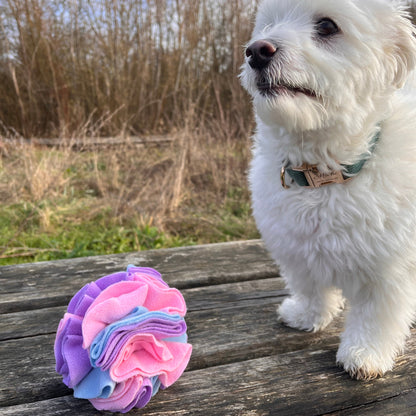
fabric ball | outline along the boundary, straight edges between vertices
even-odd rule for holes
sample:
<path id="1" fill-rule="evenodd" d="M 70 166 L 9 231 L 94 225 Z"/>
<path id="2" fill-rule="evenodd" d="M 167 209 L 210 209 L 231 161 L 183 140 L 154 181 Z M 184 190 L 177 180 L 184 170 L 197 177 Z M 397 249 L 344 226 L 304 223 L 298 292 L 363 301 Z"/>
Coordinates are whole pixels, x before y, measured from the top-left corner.
<path id="1" fill-rule="evenodd" d="M 72 299 L 65 314 L 58 327 L 54 348 L 56 363 L 56 371 L 63 376 L 63 382 L 74 391 L 74 397 L 82 399 L 88 399 L 96 409 L 125 413 L 134 408 L 143 408 L 157 392 L 170 386 L 179 379 L 189 362 L 193 346 L 187 343 L 186 324 L 184 319 L 186 312 L 186 304 L 180 291 L 167 285 L 155 269 L 129 266 L 126 272 L 115 273 L 104 277 L 83 287 Z"/>

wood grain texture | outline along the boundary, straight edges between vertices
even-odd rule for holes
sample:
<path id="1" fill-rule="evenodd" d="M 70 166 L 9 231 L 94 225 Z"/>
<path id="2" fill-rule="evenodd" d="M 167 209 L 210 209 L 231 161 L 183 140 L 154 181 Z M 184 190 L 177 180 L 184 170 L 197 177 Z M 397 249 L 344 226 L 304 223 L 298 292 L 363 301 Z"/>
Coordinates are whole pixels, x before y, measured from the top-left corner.
<path id="1" fill-rule="evenodd" d="M 258 239 L 249 242 L 225 243 L 201 246 L 102 256 L 0 267 L 0 314 L 62 305 L 67 304 L 71 297 L 80 287 L 105 275 L 126 269 L 129 264 L 155 268 L 161 273 L 168 284 L 181 290 L 188 288 L 269 278 L 279 276 L 279 270 L 268 255 L 262 243 Z"/>
<path id="2" fill-rule="evenodd" d="M 280 298 L 286 295 L 287 291 L 284 287 L 283 279 L 279 278 L 268 279 L 211 286 L 181 290 L 187 303 L 188 313 L 190 312 L 222 308 L 229 308 L 257 302 L 264 302 L 271 298 Z M 47 334 L 55 333 L 60 317 L 65 313 L 68 302 L 64 302 L 62 306 L 17 312 L 2 315 L 0 321 L 0 340 L 17 339 L 17 338 Z M 74 292 L 67 296 L 71 297 L 76 293 Z"/>
<path id="3" fill-rule="evenodd" d="M 54 369 L 53 345 L 57 326 L 66 309 L 67 302 L 84 284 L 110 273 L 122 270 L 129 264 L 156 267 L 170 284 L 181 289 L 188 306 L 187 320 L 189 339 L 194 348 L 188 369 L 176 384 L 157 395 L 145 409 L 132 411 L 131 415 L 152 416 L 200 415 L 205 416 L 317 416 L 416 415 L 416 329 L 412 330 L 405 354 L 400 357 L 394 370 L 383 378 L 367 382 L 354 381 L 340 368 L 335 365 L 335 357 L 343 324 L 342 316 L 323 331 L 315 334 L 288 329 L 278 322 L 276 309 L 288 293 L 277 268 L 269 258 L 261 241 L 252 241 L 99 257 L 6 267 L 0 269 L 0 414 L 6 416 L 61 415 L 82 416 L 110 414 L 96 411 L 87 401 L 75 399 Z"/>
<path id="4" fill-rule="evenodd" d="M 270 279 L 271 292 L 276 291 L 276 296 L 265 295 L 262 299 L 257 292 L 254 299 L 246 299 L 247 292 L 239 302 L 234 299 L 229 305 L 221 308 L 207 308 L 208 301 L 203 309 L 195 309 L 188 312 L 186 319 L 188 327 L 189 341 L 193 346 L 193 352 L 189 367 L 189 371 L 205 368 L 306 348 L 311 346 L 322 347 L 330 341 L 337 343 L 339 331 L 342 324 L 340 319 L 324 333 L 308 334 L 286 328 L 277 321 L 276 308 L 282 299 L 280 295 L 281 279 Z M 23 312 L 27 320 L 20 316 L 15 322 L 15 334 L 9 332 L 9 337 L 16 337 L 18 331 L 22 331 L 19 338 L 0 341 L 0 405 L 18 404 L 59 396 L 62 392 L 64 387 L 54 369 L 53 346 L 57 325 L 66 308 L 61 307 Z M 193 289 L 187 295 L 190 305 L 194 296 L 213 288 Z M 231 288 L 227 287 L 229 297 L 238 297 L 238 292 L 245 293 L 241 286 L 247 287 L 247 284 L 239 284 L 240 288 L 231 296 Z M 46 328 L 47 335 L 36 335 Z"/>
<path id="5" fill-rule="evenodd" d="M 390 398 L 380 400 L 361 406 L 356 406 L 329 414 L 324 415 L 326 416 L 357 416 L 355 415 L 364 416 L 385 416 L 389 415 L 412 416 L 416 415 L 416 389 L 412 389 Z"/>
<path id="6" fill-rule="evenodd" d="M 416 372 L 416 361 L 413 353 L 409 353 L 402 357 L 401 362 L 394 373 L 388 374 L 385 378 L 366 383 L 351 380 L 342 370 L 334 365 L 327 365 L 335 358 L 336 346 L 328 346 L 320 350 L 310 349 L 299 352 L 289 353 L 188 372 L 172 387 L 158 394 L 144 410 L 133 411 L 131 415 L 156 416 L 198 415 L 233 416 L 247 415 L 314 416 L 331 414 L 360 415 L 374 413 L 362 413 L 378 408 L 381 415 L 411 415 L 411 407 L 406 408 L 404 404 L 409 399 L 409 405 L 414 407 L 416 384 L 415 378 L 408 375 Z M 99 415 L 87 402 L 68 397 L 60 397 L 49 400 L 3 408 L 3 415 L 75 415 Z M 382 409 L 391 409 L 391 413 L 381 413 Z M 394 409 L 402 409 L 405 413 L 396 413 Z M 413 341 L 412 350 L 416 347 Z"/>

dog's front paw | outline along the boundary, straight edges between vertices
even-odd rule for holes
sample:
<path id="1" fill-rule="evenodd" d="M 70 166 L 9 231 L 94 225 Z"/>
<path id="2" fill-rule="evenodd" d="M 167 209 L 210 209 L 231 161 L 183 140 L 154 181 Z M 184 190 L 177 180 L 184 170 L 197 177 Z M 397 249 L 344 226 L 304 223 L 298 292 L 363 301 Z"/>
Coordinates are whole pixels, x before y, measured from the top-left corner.
<path id="1" fill-rule="evenodd" d="M 355 346 L 348 345 L 348 342 L 342 342 L 337 353 L 337 364 L 341 366 L 349 373 L 352 378 L 359 380 L 371 380 L 382 376 L 393 368 L 394 362 L 394 357 L 390 354 L 382 354 L 371 347 Z"/>
<path id="2" fill-rule="evenodd" d="M 335 314 L 339 312 L 340 308 L 336 308 L 336 312 L 328 310 L 322 313 L 322 308 L 314 306 L 306 299 L 292 297 L 284 300 L 278 310 L 278 314 L 282 322 L 289 327 L 305 331 L 316 332 L 325 328 L 332 320 Z"/>

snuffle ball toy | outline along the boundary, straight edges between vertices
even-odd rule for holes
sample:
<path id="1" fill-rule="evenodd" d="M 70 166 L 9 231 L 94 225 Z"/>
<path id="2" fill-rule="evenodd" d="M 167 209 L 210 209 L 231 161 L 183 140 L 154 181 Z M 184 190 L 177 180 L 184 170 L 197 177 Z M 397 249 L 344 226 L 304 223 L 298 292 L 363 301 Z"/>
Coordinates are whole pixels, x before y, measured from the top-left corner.
<path id="1" fill-rule="evenodd" d="M 164 282 L 160 274 L 154 269 L 129 266 L 126 272 L 115 273 L 104 277 L 83 287 L 70 301 L 67 311 L 59 325 L 54 346 L 56 362 L 56 371 L 63 376 L 63 382 L 74 391 L 75 398 L 88 399 L 97 410 L 105 410 L 125 413 L 134 408 L 143 408 L 157 392 L 170 386 L 179 379 L 188 364 L 193 347 L 187 343 L 186 324 L 184 318 L 186 311 L 186 305 L 182 295 L 177 289 L 171 288 Z"/>

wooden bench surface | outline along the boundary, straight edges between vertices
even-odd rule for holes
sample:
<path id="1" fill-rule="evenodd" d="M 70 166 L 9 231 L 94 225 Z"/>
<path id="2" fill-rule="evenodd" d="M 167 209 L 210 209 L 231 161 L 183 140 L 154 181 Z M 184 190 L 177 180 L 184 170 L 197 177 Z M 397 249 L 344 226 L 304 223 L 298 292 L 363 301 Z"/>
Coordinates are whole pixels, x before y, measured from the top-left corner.
<path id="1" fill-rule="evenodd" d="M 160 271 L 167 282 L 181 290 L 188 304 L 187 320 L 189 340 L 193 345 L 193 354 L 188 369 L 176 384 L 156 395 L 145 409 L 131 411 L 132 415 L 202 415 L 206 416 L 321 415 L 416 415 L 416 336 L 409 340 L 407 351 L 399 358 L 395 371 L 383 378 L 369 382 L 355 382 L 334 364 L 342 324 L 342 317 L 324 331 L 317 334 L 305 333 L 284 327 L 277 321 L 276 308 L 287 294 L 277 268 L 270 259 L 260 240 L 105 256 L 4 267 L 0 269 L 0 416 L 19 415 L 36 416 L 62 415 L 75 416 L 103 414 L 94 409 L 88 401 L 75 399 L 54 370 L 53 345 L 57 326 L 71 297 L 86 283 L 113 272 L 124 270 L 128 264 L 153 267 Z"/>

